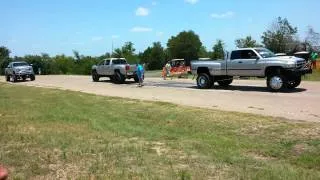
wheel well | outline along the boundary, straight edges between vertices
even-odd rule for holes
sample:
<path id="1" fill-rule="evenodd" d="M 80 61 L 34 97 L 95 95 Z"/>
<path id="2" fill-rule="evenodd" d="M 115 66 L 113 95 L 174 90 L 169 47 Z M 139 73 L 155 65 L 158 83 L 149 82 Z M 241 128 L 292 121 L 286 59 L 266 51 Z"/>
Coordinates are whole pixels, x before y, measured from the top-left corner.
<path id="1" fill-rule="evenodd" d="M 206 67 L 199 67 L 197 70 L 197 74 L 199 74 L 204 73 L 209 74 L 209 69 Z"/>
<path id="2" fill-rule="evenodd" d="M 277 66 L 270 66 L 272 67 L 267 67 L 265 71 L 265 76 L 269 76 L 268 75 L 276 73 L 276 74 L 280 74 L 284 72 L 284 71 L 283 67 Z"/>

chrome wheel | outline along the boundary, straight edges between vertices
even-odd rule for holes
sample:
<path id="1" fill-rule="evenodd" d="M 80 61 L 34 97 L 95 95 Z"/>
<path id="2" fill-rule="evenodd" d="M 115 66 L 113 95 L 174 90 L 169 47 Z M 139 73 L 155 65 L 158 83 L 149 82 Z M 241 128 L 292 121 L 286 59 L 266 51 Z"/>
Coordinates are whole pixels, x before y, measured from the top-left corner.
<path id="1" fill-rule="evenodd" d="M 207 81 L 204 77 L 200 77 L 199 80 L 200 85 L 202 86 L 206 85 L 206 81 Z"/>
<path id="2" fill-rule="evenodd" d="M 283 86 L 283 81 L 281 77 L 277 76 L 273 76 L 270 80 L 270 87 L 275 90 L 280 90 Z"/>
<path id="3" fill-rule="evenodd" d="M 202 73 L 203 74 L 199 74 L 197 78 L 197 87 L 201 89 L 207 89 L 211 87 L 213 83 L 213 82 L 209 76 L 208 74 Z"/>

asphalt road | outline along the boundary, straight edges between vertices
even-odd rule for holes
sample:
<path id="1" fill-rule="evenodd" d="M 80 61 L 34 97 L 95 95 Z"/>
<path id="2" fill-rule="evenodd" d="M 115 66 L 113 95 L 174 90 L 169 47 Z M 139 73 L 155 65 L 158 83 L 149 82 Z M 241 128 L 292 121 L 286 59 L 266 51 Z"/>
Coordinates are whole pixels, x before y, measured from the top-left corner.
<path id="1" fill-rule="evenodd" d="M 189 106 L 200 107 L 230 111 L 244 112 L 284 118 L 292 120 L 299 120 L 320 122 L 320 82 L 302 82 L 298 89 L 291 91 L 276 93 L 267 92 L 265 80 L 235 80 L 229 88 L 223 89 L 216 85 L 214 88 L 206 90 L 200 90 L 196 88 L 195 80 L 185 79 L 163 80 L 159 78 L 146 78 L 144 87 L 140 88 L 133 82 L 129 81 L 125 84 L 119 85 L 113 84 L 105 78 L 98 82 L 92 82 L 91 76 L 81 76 L 54 75 L 50 76 L 37 76 L 35 81 L 19 82 L 14 84 L 72 90 L 101 95 L 146 100 L 169 102 Z M 1 77 L 0 82 L 4 82 L 4 77 Z"/>

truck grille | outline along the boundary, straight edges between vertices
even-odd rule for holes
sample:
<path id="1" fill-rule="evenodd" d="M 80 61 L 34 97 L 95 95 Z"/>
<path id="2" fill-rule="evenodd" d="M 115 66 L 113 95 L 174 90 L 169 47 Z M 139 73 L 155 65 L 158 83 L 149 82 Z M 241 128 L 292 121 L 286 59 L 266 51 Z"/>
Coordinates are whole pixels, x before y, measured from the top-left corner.
<path id="1" fill-rule="evenodd" d="M 303 68 L 306 62 L 304 61 L 306 60 L 299 60 L 301 61 L 297 61 L 296 66 L 297 69 L 299 69 Z"/>

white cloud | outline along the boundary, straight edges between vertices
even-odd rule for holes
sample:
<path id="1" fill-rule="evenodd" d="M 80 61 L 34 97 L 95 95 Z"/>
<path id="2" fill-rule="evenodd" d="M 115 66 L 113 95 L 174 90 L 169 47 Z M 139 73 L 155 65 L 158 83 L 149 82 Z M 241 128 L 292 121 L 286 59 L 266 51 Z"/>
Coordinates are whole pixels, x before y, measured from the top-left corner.
<path id="1" fill-rule="evenodd" d="M 94 41 L 99 41 L 103 40 L 103 37 L 99 36 L 95 36 L 97 37 L 92 37 L 91 40 Z"/>
<path id="2" fill-rule="evenodd" d="M 230 18 L 234 16 L 236 14 L 234 12 L 230 11 L 220 14 L 212 13 L 211 16 L 212 18 L 221 19 L 226 18 Z"/>
<path id="3" fill-rule="evenodd" d="M 136 16 L 148 16 L 149 14 L 149 9 L 142 7 L 138 7 L 135 13 L 136 13 Z"/>
<path id="4" fill-rule="evenodd" d="M 134 32 L 151 32 L 152 30 L 152 28 L 142 27 L 136 26 L 138 27 L 134 27 L 129 31 Z"/>
<path id="5" fill-rule="evenodd" d="M 112 35 L 111 38 L 113 39 L 117 39 L 121 36 L 117 35 Z"/>
<path id="6" fill-rule="evenodd" d="M 156 36 L 160 37 L 163 36 L 164 33 L 159 31 L 157 33 L 156 31 Z"/>
<path id="7" fill-rule="evenodd" d="M 154 0 L 151 4 L 154 6 L 156 6 L 158 3 L 155 1 Z"/>
<path id="8" fill-rule="evenodd" d="M 195 4 L 199 2 L 199 0 L 185 0 L 185 2 L 191 4 Z"/>

